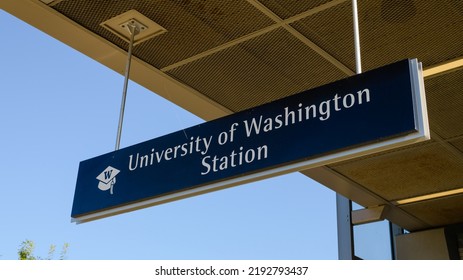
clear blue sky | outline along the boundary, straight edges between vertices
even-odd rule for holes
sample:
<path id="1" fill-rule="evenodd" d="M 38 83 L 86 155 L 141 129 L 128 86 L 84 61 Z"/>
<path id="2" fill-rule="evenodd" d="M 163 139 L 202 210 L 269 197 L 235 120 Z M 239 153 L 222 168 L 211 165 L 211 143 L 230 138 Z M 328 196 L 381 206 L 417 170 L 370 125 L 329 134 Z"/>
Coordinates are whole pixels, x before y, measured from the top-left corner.
<path id="1" fill-rule="evenodd" d="M 337 259 L 335 193 L 300 174 L 296 173 L 128 213 L 79 225 L 72 224 L 70 216 L 79 162 L 112 151 L 114 147 L 122 92 L 123 76 L 105 67 L 36 29 L 0 10 L 1 61 L 0 82 L 0 259 L 16 259 L 19 246 L 27 238 L 37 243 L 36 254 L 46 257 L 50 243 L 57 245 L 57 253 L 64 242 L 70 243 L 67 259 Z M 204 121 L 132 82 L 129 86 L 121 147 L 132 145 L 198 124 Z"/>

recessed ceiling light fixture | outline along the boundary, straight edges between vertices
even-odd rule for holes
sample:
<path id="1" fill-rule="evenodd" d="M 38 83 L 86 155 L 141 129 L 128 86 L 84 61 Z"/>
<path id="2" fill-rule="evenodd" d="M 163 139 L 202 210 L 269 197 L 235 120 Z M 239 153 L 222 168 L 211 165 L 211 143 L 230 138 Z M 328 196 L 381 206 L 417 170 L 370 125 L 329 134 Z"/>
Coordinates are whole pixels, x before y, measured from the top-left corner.
<path id="1" fill-rule="evenodd" d="M 440 74 L 446 72 L 458 69 L 463 67 L 463 56 L 459 58 L 455 59 L 426 69 L 423 71 L 423 75 L 425 78 L 428 77 Z"/>
<path id="2" fill-rule="evenodd" d="M 446 197 L 459 194 L 463 194 L 463 188 L 457 188 L 459 189 L 454 189 L 452 190 L 434 193 L 431 194 L 414 197 L 398 200 L 394 202 L 392 203 L 396 205 L 401 205 L 419 202 L 440 198 Z"/>

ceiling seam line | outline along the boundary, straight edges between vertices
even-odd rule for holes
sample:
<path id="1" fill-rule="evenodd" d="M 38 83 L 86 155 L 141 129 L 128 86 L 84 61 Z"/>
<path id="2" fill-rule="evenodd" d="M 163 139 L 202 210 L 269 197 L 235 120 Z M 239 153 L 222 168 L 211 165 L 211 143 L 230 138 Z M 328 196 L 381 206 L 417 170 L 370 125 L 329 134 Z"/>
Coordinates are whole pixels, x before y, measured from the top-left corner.
<path id="1" fill-rule="evenodd" d="M 423 225 L 430 226 L 428 223 L 422 220 L 394 204 L 393 201 L 390 201 L 379 195 L 371 191 L 362 185 L 345 176 L 327 165 L 326 165 L 321 168 L 326 168 L 330 172 L 357 190 L 360 191 L 374 199 L 384 204 L 375 205 L 375 206 L 385 205 L 389 206 L 392 210 L 402 214 L 403 215 L 414 221 L 414 223 Z M 312 177 L 305 173 L 302 171 L 300 173 L 310 178 Z M 386 220 L 388 218 L 386 214 Z M 372 205 L 368 207 L 372 207 Z"/>
<path id="2" fill-rule="evenodd" d="M 286 19 L 282 19 L 258 0 L 245 0 L 252 5 L 272 20 L 278 23 L 282 22 L 286 24 L 290 24 L 297 21 L 313 15 L 326 10 L 335 7 L 349 0 L 335 0 L 310 9 L 310 10 L 305 11 L 290 17 Z"/>
<path id="3" fill-rule="evenodd" d="M 283 20 L 264 5 L 259 1 L 257 0 L 246 0 L 247 2 L 253 6 L 263 14 L 272 20 L 276 23 L 283 23 Z"/>
<path id="4" fill-rule="evenodd" d="M 322 5 L 318 7 L 311 9 L 305 13 L 300 14 L 285 20 L 282 19 L 274 13 L 264 5 L 257 0 L 247 0 L 247 2 L 251 4 L 269 18 L 277 23 L 282 24 L 283 28 L 296 38 L 298 40 L 314 51 L 323 58 L 350 77 L 356 73 L 340 61 L 298 31 L 289 24 L 291 23 L 322 11 L 344 2 L 347 0 L 340 0 L 334 1 L 327 3 L 332 5 Z"/>
<path id="5" fill-rule="evenodd" d="M 290 28 L 300 36 L 294 36 L 299 40 L 327 60 L 333 64 L 348 75 L 356 74 L 354 72 L 310 40 L 288 25 L 289 24 L 296 21 L 317 13 L 335 6 L 347 1 L 348 0 L 336 0 L 317 7 L 284 20 L 275 15 L 264 6 L 266 10 L 274 16 L 271 16 L 257 6 L 258 4 L 263 5 L 255 0 L 246 0 L 276 23 L 238 38 L 198 54 L 172 64 L 159 69 L 163 72 L 167 72 L 171 70 L 182 66 L 218 52 L 234 46 L 259 36 L 270 32 L 278 28 L 283 27 L 287 30 Z M 301 35 L 304 38 L 300 38 Z"/>
<path id="6" fill-rule="evenodd" d="M 463 139 L 463 135 L 456 135 L 458 136 L 453 136 L 446 139 L 447 142 L 458 140 L 462 140 Z"/>
<path id="7" fill-rule="evenodd" d="M 414 215 L 403 209 L 399 207 L 400 206 L 393 203 L 396 201 L 390 201 L 375 193 L 371 191 L 362 185 L 346 177 L 340 173 L 328 166 L 324 166 L 332 171 L 332 172 L 337 174 L 341 177 L 350 182 L 350 184 L 354 185 L 358 188 L 363 191 L 367 194 L 381 201 L 383 201 L 383 205 L 387 205 L 391 208 L 390 209 L 389 211 L 393 210 L 401 213 L 406 216 L 410 219 L 414 219 L 418 224 L 418 222 L 424 225 L 431 226 L 426 222 L 420 219 Z M 386 212 L 385 219 L 388 219 L 388 215 Z M 377 205 L 380 206 L 382 205 Z"/>
<path id="8" fill-rule="evenodd" d="M 282 26 L 297 39 L 307 46 L 330 63 L 341 71 L 345 73 L 346 75 L 351 76 L 355 75 L 355 72 L 341 62 L 323 49 L 315 43 L 309 39 L 292 27 L 287 25 Z"/>
<path id="9" fill-rule="evenodd" d="M 450 152 L 455 156 L 461 160 L 463 160 L 463 156 L 462 152 L 453 145 L 449 143 L 438 134 L 436 133 L 432 130 L 430 130 L 431 134 L 431 139 L 435 140 L 437 143 L 442 145 L 446 150 Z"/>
<path id="10" fill-rule="evenodd" d="M 383 204 L 376 205 L 377 206 L 384 205 L 388 205 L 392 207 L 397 207 L 394 204 L 385 198 L 371 191 L 361 184 L 347 177 L 334 169 L 327 165 L 325 167 L 329 169 L 332 173 L 335 173 L 338 177 L 343 179 L 343 180 L 348 182 L 350 185 L 354 186 L 366 194 L 376 199 L 377 200 L 382 202 Z M 417 219 L 421 222 L 421 220 L 415 217 Z M 372 205 L 368 207 L 376 206 Z"/>
<path id="11" fill-rule="evenodd" d="M 283 20 L 281 20 L 287 24 L 291 24 L 292 23 L 313 15 L 328 9 L 332 8 L 345 2 L 349 0 L 334 0 L 309 10 L 293 16 L 289 18 Z"/>
<path id="12" fill-rule="evenodd" d="M 270 32 L 280 27 L 284 24 L 276 23 L 259 30 L 253 32 L 233 40 L 221 45 L 215 47 L 175 63 L 167 66 L 160 69 L 161 71 L 166 72 L 184 65 L 195 61 L 229 48 L 249 40 L 262 35 Z"/>
<path id="13" fill-rule="evenodd" d="M 55 0 L 51 2 L 47 5 L 52 6 L 54 6 L 58 4 L 63 1 L 65 0 Z"/>

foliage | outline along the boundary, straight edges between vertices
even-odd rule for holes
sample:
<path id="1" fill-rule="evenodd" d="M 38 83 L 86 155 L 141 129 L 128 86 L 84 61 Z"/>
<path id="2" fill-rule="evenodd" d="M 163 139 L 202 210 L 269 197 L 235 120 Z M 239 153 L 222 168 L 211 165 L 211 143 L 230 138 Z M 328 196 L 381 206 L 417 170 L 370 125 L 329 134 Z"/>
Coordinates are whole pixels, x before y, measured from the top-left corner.
<path id="1" fill-rule="evenodd" d="M 20 247 L 18 251 L 18 259 L 21 260 L 52 260 L 54 256 L 54 254 L 56 250 L 56 246 L 54 244 L 50 245 L 48 254 L 46 258 L 39 257 L 34 255 L 35 244 L 34 241 L 26 239 L 26 240 L 22 242 Z M 64 243 L 61 250 L 60 255 L 60 260 L 64 260 L 66 256 L 69 245 L 68 243 Z"/>
<path id="2" fill-rule="evenodd" d="M 29 240 L 22 241 L 20 249 L 18 251 L 18 259 L 21 260 L 35 260 L 36 258 L 33 254 L 34 248 L 35 250 L 35 245 L 33 241 Z"/>

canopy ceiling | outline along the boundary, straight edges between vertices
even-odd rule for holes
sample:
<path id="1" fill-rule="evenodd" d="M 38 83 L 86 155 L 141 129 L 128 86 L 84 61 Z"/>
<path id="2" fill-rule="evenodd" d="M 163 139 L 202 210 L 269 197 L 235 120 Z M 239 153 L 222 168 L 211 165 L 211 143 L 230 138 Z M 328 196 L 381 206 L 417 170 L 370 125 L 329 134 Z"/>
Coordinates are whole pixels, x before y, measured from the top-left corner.
<path id="1" fill-rule="evenodd" d="M 48 1 L 28 0 L 1 0 L 0 7 L 15 16 L 118 72 L 123 74 L 128 43 L 100 24 L 129 10 L 135 10 L 166 29 L 165 33 L 135 45 L 131 77 L 134 81 L 204 119 L 209 120 L 287 96 L 353 75 L 355 71 L 354 43 L 351 1 L 341 0 L 296 1 L 292 0 L 157 0 L 153 1 L 75 0 Z M 416 58 L 424 64 L 425 85 L 432 140 L 422 143 L 304 171 L 306 175 L 367 208 L 386 205 L 386 218 L 411 231 L 448 225 L 463 222 L 463 1 L 455 0 L 425 1 L 358 0 L 362 64 L 364 72 L 406 58 Z"/>

